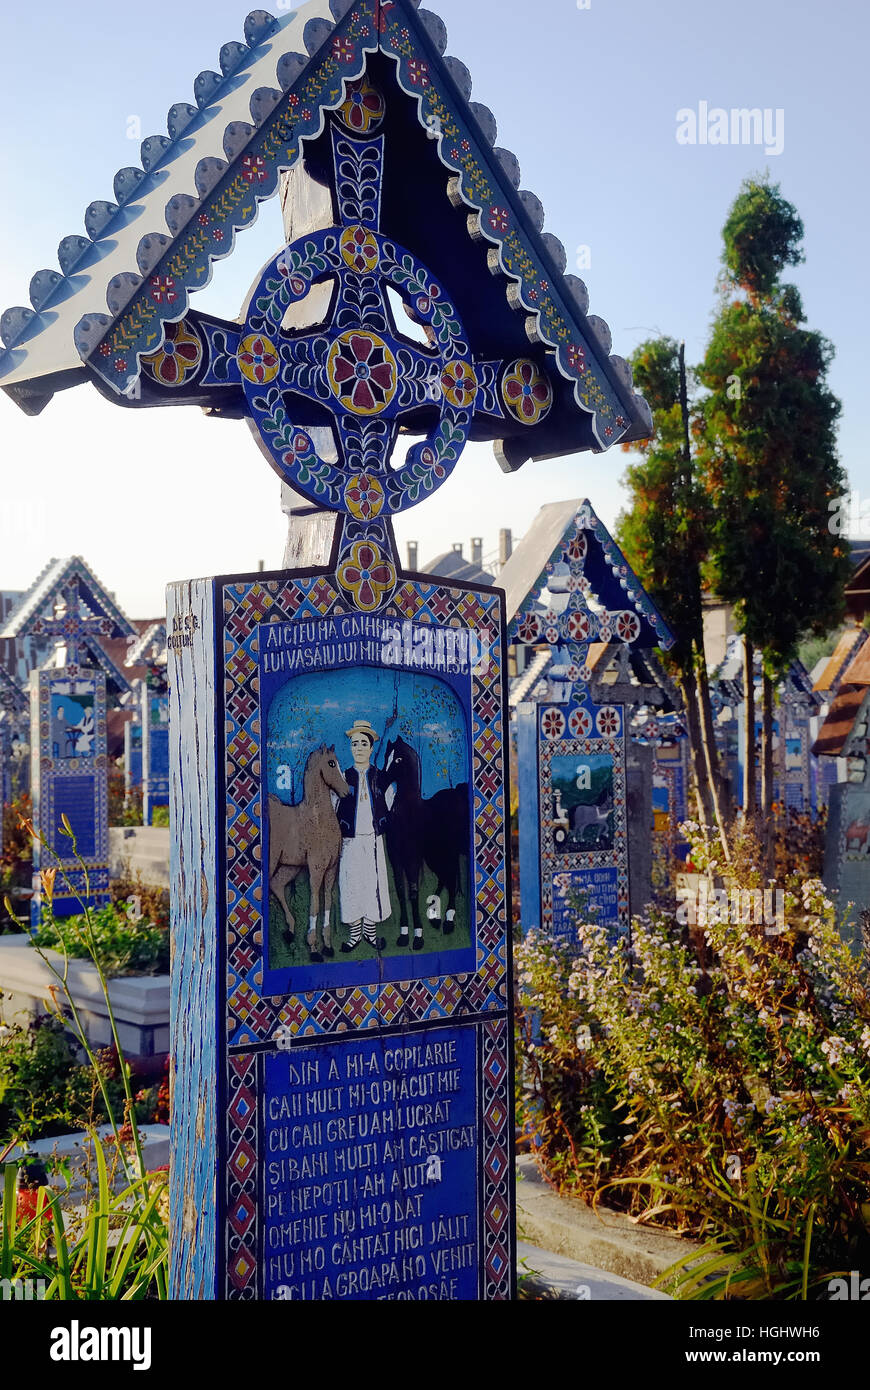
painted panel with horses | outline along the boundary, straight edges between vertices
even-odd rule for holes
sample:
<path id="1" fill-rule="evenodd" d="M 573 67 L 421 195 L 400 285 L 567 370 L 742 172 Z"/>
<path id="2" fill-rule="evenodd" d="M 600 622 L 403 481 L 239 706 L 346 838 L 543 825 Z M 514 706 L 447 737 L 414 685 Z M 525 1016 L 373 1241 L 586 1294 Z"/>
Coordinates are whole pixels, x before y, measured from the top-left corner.
<path id="1" fill-rule="evenodd" d="M 269 869 L 265 951 L 268 988 L 302 990 L 324 986 L 426 977 L 474 969 L 474 916 L 471 891 L 472 845 L 469 744 L 471 671 L 480 654 L 467 633 L 463 641 L 454 627 L 442 633 L 377 618 L 345 618 L 271 626 L 260 645 L 262 722 L 267 746 L 262 768 L 266 806 L 264 859 Z"/>

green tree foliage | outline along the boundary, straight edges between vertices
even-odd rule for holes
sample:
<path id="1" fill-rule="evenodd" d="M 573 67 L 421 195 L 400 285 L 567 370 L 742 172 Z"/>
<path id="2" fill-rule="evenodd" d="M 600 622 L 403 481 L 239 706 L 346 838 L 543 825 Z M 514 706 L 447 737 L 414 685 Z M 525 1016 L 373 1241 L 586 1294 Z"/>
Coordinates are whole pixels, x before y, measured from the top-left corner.
<path id="1" fill-rule="evenodd" d="M 786 266 L 800 264 L 805 258 L 801 248 L 804 232 L 803 224 L 796 211 L 780 194 L 779 186 L 749 178 L 744 183 L 723 228 L 724 253 L 723 260 L 727 276 L 732 283 L 741 286 L 753 300 L 769 296 L 776 290 L 780 274 Z"/>
<path id="2" fill-rule="evenodd" d="M 698 376 L 708 393 L 702 404 L 700 465 L 712 505 L 711 553 L 718 596 L 734 605 L 738 627 L 747 642 L 744 681 L 747 688 L 744 802 L 747 814 L 755 814 L 754 681 L 752 655 L 757 648 L 762 654 L 761 810 L 769 851 L 772 801 L 773 681 L 789 666 L 804 635 L 822 635 L 839 620 L 850 566 L 846 544 L 828 529 L 831 502 L 845 491 L 846 481 L 837 456 L 836 424 L 841 409 L 826 380 L 834 349 L 821 335 L 806 328 L 798 289 L 778 280 L 785 267 L 801 262 L 802 222 L 779 188 L 766 178 L 745 180 L 723 228 L 721 300 Z"/>
<path id="3" fill-rule="evenodd" d="M 654 601 L 661 609 L 677 639 L 671 657 L 681 673 L 691 666 L 693 644 L 701 645 L 703 639 L 700 568 L 708 549 L 707 528 L 709 519 L 706 494 L 694 478 L 691 458 L 687 459 L 680 396 L 679 344 L 671 338 L 663 337 L 643 342 L 632 355 L 631 364 L 635 387 L 645 397 L 654 415 L 654 433 L 650 439 L 631 446 L 641 455 L 640 461 L 627 467 L 626 480 L 631 492 L 631 506 L 619 517 L 618 538 L 623 551 Z"/>
<path id="4" fill-rule="evenodd" d="M 771 676 L 785 670 L 804 634 L 824 635 L 841 617 L 842 590 L 850 571 L 847 545 L 828 531 L 829 503 L 845 491 L 846 481 L 837 456 L 835 430 L 841 407 L 827 385 L 826 374 L 834 351 L 824 338 L 802 326 L 803 314 L 797 290 L 785 286 L 762 302 L 741 298 L 725 299 L 717 316 L 699 376 L 710 392 L 703 405 L 705 427 L 701 452 L 705 482 L 712 505 L 710 533 L 718 596 L 734 605 L 740 630 L 762 651 Z"/>

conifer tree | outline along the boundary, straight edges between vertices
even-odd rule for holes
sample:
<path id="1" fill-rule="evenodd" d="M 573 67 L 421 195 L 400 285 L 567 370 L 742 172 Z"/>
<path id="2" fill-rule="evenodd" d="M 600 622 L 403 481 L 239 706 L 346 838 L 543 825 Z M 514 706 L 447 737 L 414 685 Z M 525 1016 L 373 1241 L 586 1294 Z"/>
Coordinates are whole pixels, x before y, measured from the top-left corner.
<path id="1" fill-rule="evenodd" d="M 691 415 L 683 346 L 670 338 L 662 337 L 642 343 L 630 359 L 635 383 L 653 412 L 654 433 L 650 440 L 634 445 L 642 459 L 627 469 L 626 481 L 631 491 L 631 504 L 619 519 L 618 536 L 624 552 L 673 630 L 677 642 L 665 658 L 677 681 L 686 713 L 693 772 L 702 824 L 710 824 L 715 817 L 726 859 L 729 854 L 726 829 L 728 806 L 715 741 L 704 652 L 701 566 L 708 552 L 709 502 L 696 478 L 690 438 Z"/>
<path id="2" fill-rule="evenodd" d="M 754 651 L 762 655 L 761 813 L 765 835 L 770 835 L 772 798 L 772 739 L 774 683 L 787 669 L 803 636 L 826 632 L 841 617 L 843 588 L 850 570 L 847 544 L 829 529 L 830 503 L 847 489 L 837 453 L 836 424 L 841 409 L 826 380 L 834 348 L 818 333 L 807 329 L 798 289 L 779 280 L 785 268 L 802 262 L 803 225 L 793 205 L 766 179 L 746 179 L 725 223 L 720 302 L 698 377 L 708 393 L 702 403 L 701 477 L 710 502 L 709 541 L 717 594 L 733 605 L 737 624 L 745 639 L 745 813 L 755 816 Z"/>

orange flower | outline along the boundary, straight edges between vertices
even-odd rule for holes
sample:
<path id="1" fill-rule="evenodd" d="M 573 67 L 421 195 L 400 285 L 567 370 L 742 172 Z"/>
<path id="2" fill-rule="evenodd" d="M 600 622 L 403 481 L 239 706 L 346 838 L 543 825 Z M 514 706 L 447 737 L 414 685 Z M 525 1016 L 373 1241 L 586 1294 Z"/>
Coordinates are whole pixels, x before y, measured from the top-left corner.
<path id="1" fill-rule="evenodd" d="M 55 881 L 57 873 L 57 868 L 53 867 L 41 871 L 40 876 L 44 893 L 50 905 L 53 901 Z"/>

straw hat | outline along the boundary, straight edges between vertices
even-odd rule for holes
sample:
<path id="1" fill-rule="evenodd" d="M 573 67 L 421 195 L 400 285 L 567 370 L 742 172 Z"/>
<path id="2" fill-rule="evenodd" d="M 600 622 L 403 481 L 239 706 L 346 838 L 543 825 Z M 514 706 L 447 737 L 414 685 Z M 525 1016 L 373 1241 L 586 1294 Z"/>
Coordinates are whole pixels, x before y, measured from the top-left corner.
<path id="1" fill-rule="evenodd" d="M 364 720 L 356 720 L 350 729 L 346 730 L 346 735 L 351 739 L 357 734 L 364 734 L 370 737 L 373 742 L 378 740 L 378 735 L 368 721 Z"/>

